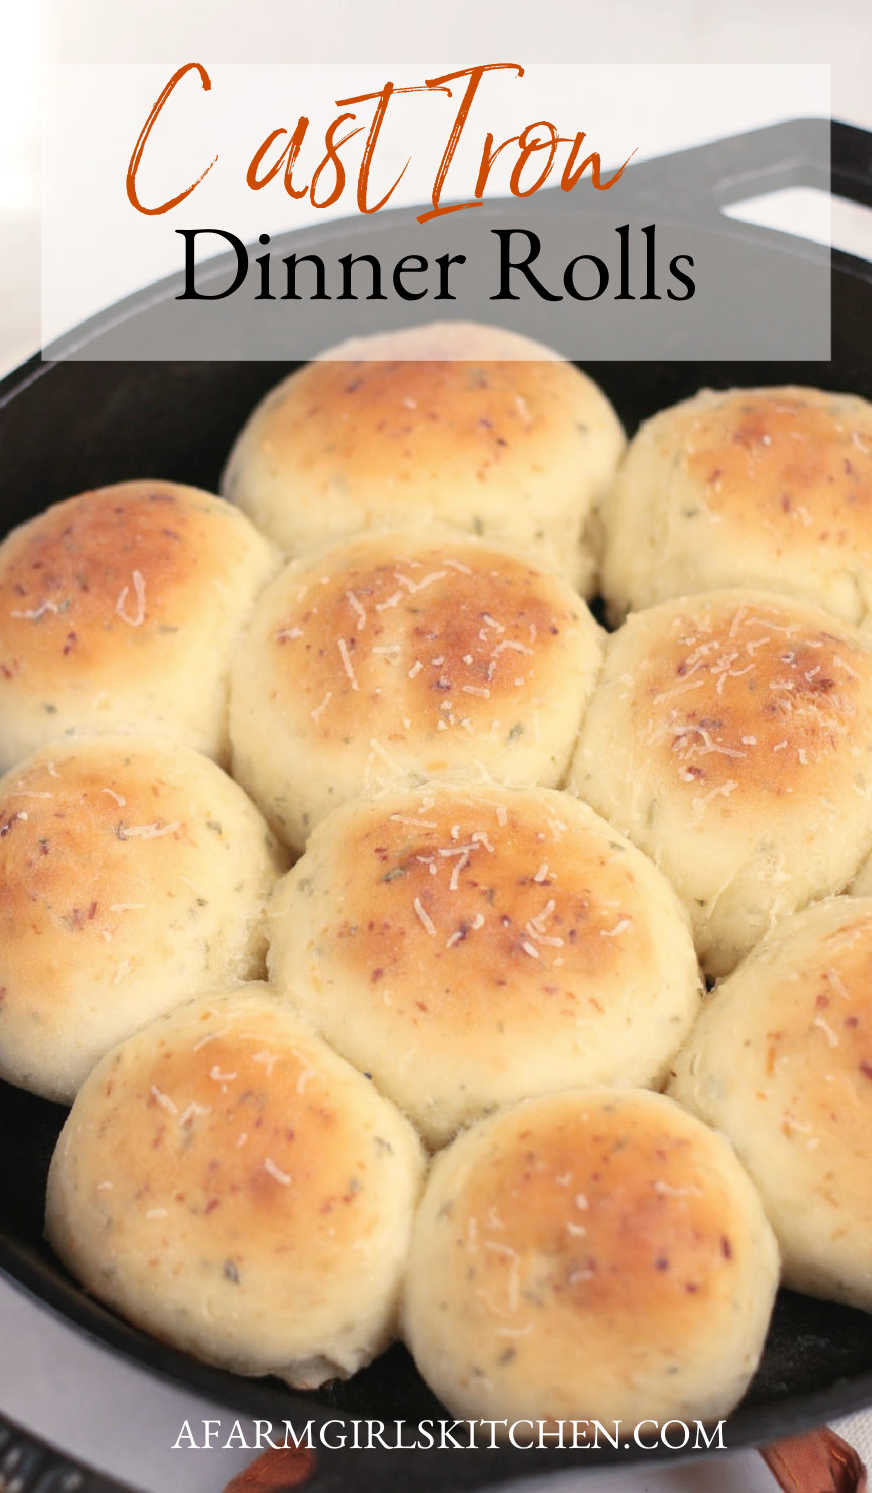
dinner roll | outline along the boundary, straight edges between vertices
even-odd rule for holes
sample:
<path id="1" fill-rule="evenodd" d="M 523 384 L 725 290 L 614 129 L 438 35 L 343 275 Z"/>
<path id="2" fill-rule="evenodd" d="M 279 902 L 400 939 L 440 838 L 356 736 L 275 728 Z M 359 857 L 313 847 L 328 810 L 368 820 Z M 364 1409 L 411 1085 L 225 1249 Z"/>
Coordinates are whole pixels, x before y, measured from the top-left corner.
<path id="1" fill-rule="evenodd" d="M 224 761 L 227 755 L 227 680 L 230 650 L 255 595 L 277 568 L 275 550 L 237 510 L 208 493 L 166 481 L 144 480 L 117 484 L 62 501 L 10 533 L 0 546 L 0 768 L 65 734 L 124 731 L 166 736 Z"/>
<path id="2" fill-rule="evenodd" d="M 502 1419 L 621 1421 L 627 1430 L 642 1420 L 722 1418 L 739 1401 L 759 1360 L 779 1276 L 777 1248 L 757 1195 L 727 1142 L 663 1096 L 645 1092 L 575 1090 L 525 1102 L 473 1126 L 436 1159 L 415 1221 L 403 1313 L 406 1337 L 423 1376 L 456 1417 Z"/>
<path id="3" fill-rule="evenodd" d="M 329 1041 L 407 1112 L 432 1145 L 446 1142 L 459 1126 L 501 1103 L 578 1084 L 658 1084 L 699 1010 L 699 974 L 686 914 L 665 878 L 632 844 L 581 803 L 554 791 L 432 785 L 415 792 L 394 793 L 338 809 L 314 831 L 305 854 L 276 888 L 269 915 L 271 979 L 296 1002 Z"/>
<path id="4" fill-rule="evenodd" d="M 259 813 L 242 792 L 214 763 L 190 750 L 161 742 L 109 736 L 62 743 L 45 749 L 0 779 L 0 1077 L 51 1099 L 69 1102 L 98 1057 L 153 1017 L 200 990 L 262 974 L 265 954 L 264 906 L 275 879 L 287 864 Z"/>
<path id="5" fill-rule="evenodd" d="M 872 644 L 851 627 L 808 605 L 765 593 L 735 590 L 670 601 L 632 616 L 611 639 L 601 681 L 588 710 L 570 776 L 575 790 L 660 864 L 688 906 L 702 963 L 712 975 L 726 974 L 777 917 L 845 886 L 872 845 Z"/>
<path id="6" fill-rule="evenodd" d="M 222 490 L 286 550 L 293 552 L 371 527 L 436 521 L 518 547 L 536 562 L 557 566 L 585 592 L 591 588 L 592 562 L 584 531 L 591 507 L 610 483 L 625 442 L 621 426 L 607 398 L 591 379 L 544 347 L 504 328 L 447 322 L 348 341 L 284 380 L 257 406 L 234 445 L 222 481 Z"/>
<path id="7" fill-rule="evenodd" d="M 872 856 L 869 856 L 862 864 L 849 889 L 852 894 L 859 897 L 866 896 L 872 896 Z"/>
<path id="8" fill-rule="evenodd" d="M 782 921 L 707 1002 L 704 1013 L 677 1062 L 671 1091 L 676 1099 L 728 1135 L 756 1183 L 782 1249 L 785 1282 L 796 1289 L 872 1311 L 872 898 L 833 897 Z"/>
<path id="9" fill-rule="evenodd" d="M 421 1143 L 393 1106 L 262 987 L 251 986 L 188 1003 L 139 1032 L 104 1058 L 82 1088 L 57 1144 L 48 1179 L 46 1231 L 54 1250 L 88 1290 L 140 1327 L 180 1349 L 240 1374 L 277 1374 L 295 1388 L 314 1388 L 328 1378 L 349 1376 L 383 1349 L 394 1332 L 399 1286 L 422 1169 Z"/>
<path id="10" fill-rule="evenodd" d="M 669 597 L 731 585 L 758 585 L 804 597 L 855 623 L 866 619 L 872 596 L 872 405 L 862 398 L 802 387 L 704 391 L 646 421 L 632 442 L 614 488 L 600 508 L 606 534 L 602 587 L 614 618 Z"/>
<path id="11" fill-rule="evenodd" d="M 521 558 L 474 540 L 397 533 L 359 538 L 288 567 L 262 595 L 236 654 L 231 687 L 233 770 L 291 846 L 301 846 L 312 826 L 332 808 L 365 789 L 377 788 L 413 773 L 425 776 L 475 764 L 512 783 L 557 785 L 567 769 L 579 722 L 600 665 L 603 636 L 584 604 L 559 575 L 536 569 Z"/>

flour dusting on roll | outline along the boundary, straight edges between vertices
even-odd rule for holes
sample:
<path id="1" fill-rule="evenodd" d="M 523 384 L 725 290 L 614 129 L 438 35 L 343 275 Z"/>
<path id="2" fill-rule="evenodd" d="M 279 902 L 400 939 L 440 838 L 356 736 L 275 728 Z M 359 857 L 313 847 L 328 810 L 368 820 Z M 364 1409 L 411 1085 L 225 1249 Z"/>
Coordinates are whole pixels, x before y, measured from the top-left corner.
<path id="1" fill-rule="evenodd" d="M 59 502 L 10 533 L 0 545 L 0 766 L 7 766 L 43 745 L 65 735 L 124 730 L 164 736 L 224 761 L 227 756 L 227 683 L 231 649 L 256 594 L 276 570 L 277 553 L 240 512 L 211 494 L 163 480 L 138 480 L 99 489 Z"/>
<path id="2" fill-rule="evenodd" d="M 872 897 L 833 897 L 783 921 L 715 992 L 678 1060 L 671 1090 L 675 1098 L 730 1138 L 755 1181 L 781 1245 L 786 1285 L 872 1312 Z"/>
<path id="3" fill-rule="evenodd" d="M 600 507 L 606 538 L 601 586 L 615 618 L 673 596 L 737 585 L 757 585 L 807 598 L 855 624 L 865 620 L 872 604 L 872 404 L 857 396 L 796 386 L 718 391 L 707 390 L 648 419 L 632 441 L 614 487 Z"/>
<path id="4" fill-rule="evenodd" d="M 231 728 L 234 772 L 290 845 L 301 847 L 309 831 L 330 809 L 361 792 L 406 779 L 476 767 L 507 783 L 557 785 L 565 774 L 581 718 L 601 662 L 602 634 L 584 603 L 559 574 L 537 569 L 522 558 L 478 540 L 397 532 L 360 538 L 291 565 L 263 593 L 236 654 L 231 683 Z"/>
<path id="5" fill-rule="evenodd" d="M 210 760 L 190 750 L 157 741 L 108 736 L 56 744 L 29 759 L 0 779 L 0 1077 L 50 1098 L 68 1103 L 96 1061 L 113 1045 L 171 1006 L 204 989 L 262 975 L 265 950 L 264 907 L 275 880 L 287 863 L 264 820 L 240 788 Z"/>
<path id="6" fill-rule="evenodd" d="M 689 908 L 702 963 L 711 974 L 725 974 L 779 916 L 845 887 L 872 846 L 872 645 L 863 634 L 816 608 L 767 593 L 737 590 L 678 599 L 632 615 L 609 642 L 605 666 L 585 718 L 571 772 L 574 790 L 624 831 L 664 869 Z"/>
<path id="7" fill-rule="evenodd" d="M 687 916 L 664 876 L 624 837 L 582 804 L 555 791 L 431 785 L 415 792 L 391 793 L 338 810 L 319 826 L 293 871 L 276 888 L 269 915 L 271 978 L 338 1049 L 408 1113 L 431 1145 L 443 1144 L 463 1124 L 502 1103 L 579 1084 L 658 1084 L 699 1010 L 699 976 Z"/>
<path id="8" fill-rule="evenodd" d="M 387 1345 L 394 1332 L 400 1280 L 422 1171 L 421 1147 L 411 1127 L 386 1100 L 262 987 L 251 986 L 187 1003 L 107 1054 L 81 1090 L 57 1144 L 48 1179 L 46 1229 L 54 1249 L 86 1288 L 131 1321 L 173 1346 L 243 1375 L 277 1374 L 295 1388 L 312 1389 L 330 1378 L 351 1376 Z"/>
<path id="9" fill-rule="evenodd" d="M 584 592 L 590 589 L 593 565 L 585 530 L 591 507 L 609 485 L 624 444 L 622 428 L 608 400 L 592 380 L 545 348 L 507 329 L 448 322 L 346 342 L 283 381 L 258 405 L 235 443 L 223 479 L 223 491 L 290 553 L 377 526 L 440 521 L 454 528 L 513 545 L 539 562 L 558 565 Z"/>
<path id="10" fill-rule="evenodd" d="M 457 1417 L 555 1422 L 582 1419 L 633 1426 L 642 1421 L 725 1417 L 743 1395 L 761 1355 L 778 1279 L 777 1248 L 758 1197 L 727 1141 L 659 1094 L 602 1090 L 576 1090 L 526 1102 L 476 1124 L 436 1158 L 415 1224 L 403 1309 L 405 1335 L 423 1377 Z"/>

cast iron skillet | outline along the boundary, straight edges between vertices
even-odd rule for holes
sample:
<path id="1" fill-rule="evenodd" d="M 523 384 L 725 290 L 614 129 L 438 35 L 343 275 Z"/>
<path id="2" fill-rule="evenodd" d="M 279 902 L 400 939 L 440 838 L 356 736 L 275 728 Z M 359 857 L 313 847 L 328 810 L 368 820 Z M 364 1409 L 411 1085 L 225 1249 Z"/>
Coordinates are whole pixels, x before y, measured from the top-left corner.
<path id="1" fill-rule="evenodd" d="M 232 437 L 255 402 L 287 369 L 272 362 L 46 364 L 34 357 L 0 384 L 0 498 L 4 529 L 80 489 L 143 474 L 161 475 L 214 490 Z M 338 1417 L 418 1420 L 444 1414 L 417 1375 L 405 1350 L 396 1346 L 352 1381 L 310 1395 L 292 1394 L 275 1380 L 247 1380 L 210 1368 L 136 1331 L 85 1294 L 56 1262 L 41 1237 L 46 1169 L 64 1111 L 0 1082 L 0 1269 L 78 1328 L 138 1362 L 236 1412 L 299 1425 Z M 633 176 L 638 210 L 656 212 L 657 221 L 707 226 L 729 234 L 755 273 L 778 274 L 816 252 L 803 240 L 726 221 L 719 210 L 730 202 L 787 186 L 826 186 L 827 149 L 832 144 L 832 191 L 872 207 L 872 135 L 842 124 L 807 119 L 754 132 L 640 165 Z M 727 1446 L 760 1445 L 872 1403 L 872 1318 L 843 1307 L 781 1292 L 761 1368 L 726 1428 Z M 799 382 L 872 396 L 872 265 L 836 251 L 832 257 L 832 357 L 830 363 L 601 363 L 589 369 L 611 397 L 630 432 L 649 414 L 705 386 Z M 454 1451 L 450 1456 L 404 1451 L 320 1453 L 311 1487 L 380 1489 L 388 1479 L 426 1490 L 481 1488 L 545 1472 L 599 1466 L 605 1461 L 658 1454 L 604 1449 L 596 1453 Z M 121 1485 L 71 1464 L 13 1427 L 0 1428 L 0 1480 L 16 1471 L 22 1493 L 51 1486 L 107 1493 Z M 123 318 L 166 316 L 175 287 L 167 281 L 96 317 L 75 335 L 94 346 Z M 344 244 L 356 251 L 382 241 L 392 222 L 361 220 L 275 239 L 279 253 L 324 246 L 341 231 Z M 543 209 L 577 232 L 577 210 L 570 197 L 554 192 Z M 492 222 L 518 222 L 517 203 L 497 203 L 484 210 Z"/>

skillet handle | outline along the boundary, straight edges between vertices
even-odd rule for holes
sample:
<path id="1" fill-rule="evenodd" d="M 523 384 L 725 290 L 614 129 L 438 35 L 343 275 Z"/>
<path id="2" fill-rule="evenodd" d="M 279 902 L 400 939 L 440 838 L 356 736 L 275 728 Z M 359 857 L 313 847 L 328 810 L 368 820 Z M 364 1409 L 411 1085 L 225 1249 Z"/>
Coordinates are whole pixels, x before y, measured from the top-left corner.
<path id="1" fill-rule="evenodd" d="M 15 1488 L 20 1493 L 136 1493 L 131 1487 L 68 1457 L 34 1435 L 0 1415 L 0 1489 Z"/>
<path id="2" fill-rule="evenodd" d="M 626 183 L 635 209 L 661 209 L 665 200 L 688 221 L 709 222 L 731 203 L 788 187 L 815 187 L 867 206 L 872 206 L 872 133 L 856 126 L 823 118 L 797 118 L 645 161 L 628 169 Z"/>
<path id="3" fill-rule="evenodd" d="M 834 194 L 867 207 L 872 207 L 872 132 L 844 122 L 833 121 L 831 140 L 831 188 Z"/>

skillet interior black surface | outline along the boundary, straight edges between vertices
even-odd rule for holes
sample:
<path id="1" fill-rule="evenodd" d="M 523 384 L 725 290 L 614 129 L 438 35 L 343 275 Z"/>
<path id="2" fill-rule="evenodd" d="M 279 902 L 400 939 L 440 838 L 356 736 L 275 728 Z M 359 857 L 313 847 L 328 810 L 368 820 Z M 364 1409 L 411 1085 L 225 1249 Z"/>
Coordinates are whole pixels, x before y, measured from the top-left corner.
<path id="1" fill-rule="evenodd" d="M 255 402 L 287 369 L 278 363 L 42 364 L 34 359 L 0 386 L 0 459 L 3 529 L 84 488 L 142 474 L 167 476 L 214 490 L 233 435 Z M 211 1369 L 135 1331 L 87 1297 L 57 1264 L 41 1237 L 45 1172 L 64 1111 L 0 1083 L 0 1126 L 7 1143 L 0 1147 L 0 1267 L 81 1328 L 153 1369 L 238 1411 L 298 1423 L 338 1416 L 417 1420 L 443 1413 L 417 1375 L 407 1354 L 398 1346 L 350 1382 L 311 1396 L 293 1395 L 275 1381 L 249 1381 Z M 727 1425 L 727 1445 L 760 1444 L 872 1401 L 872 1319 L 859 1312 L 783 1292 L 779 1298 L 764 1359 L 748 1394 Z M 830 363 L 605 363 L 586 367 L 606 390 L 631 434 L 643 418 L 701 387 L 796 382 L 871 395 L 872 272 L 855 261 L 834 254 L 832 282 L 832 357 Z M 348 1459 L 326 1463 L 316 1485 L 374 1487 L 406 1475 L 422 1488 L 485 1486 L 543 1470 L 598 1465 L 612 1457 L 650 1455 L 637 1449 L 613 1454 L 608 1448 L 595 1453 L 476 1451 L 439 1459 L 416 1452 L 367 1453 Z M 789 240 L 781 238 L 769 247 L 776 256 L 793 253 Z"/>

